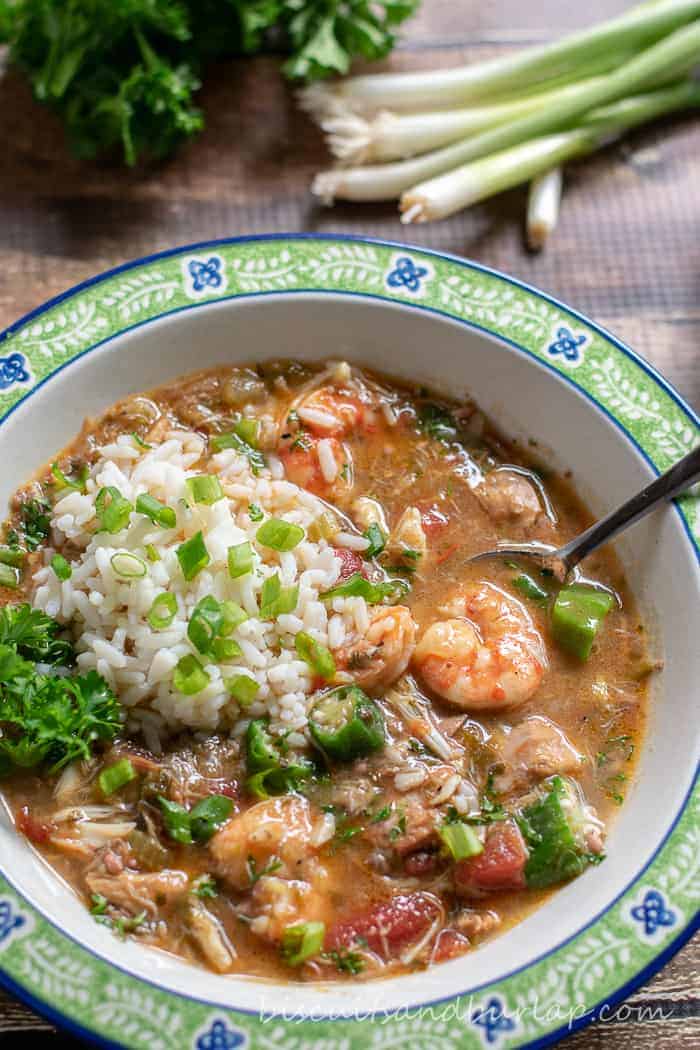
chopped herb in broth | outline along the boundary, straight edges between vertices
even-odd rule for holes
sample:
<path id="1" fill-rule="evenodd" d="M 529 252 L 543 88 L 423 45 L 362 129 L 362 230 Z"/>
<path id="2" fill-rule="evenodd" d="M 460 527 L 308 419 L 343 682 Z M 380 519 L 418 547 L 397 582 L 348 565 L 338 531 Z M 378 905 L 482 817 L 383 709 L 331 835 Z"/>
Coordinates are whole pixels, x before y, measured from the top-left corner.
<path id="1" fill-rule="evenodd" d="M 569 483 L 539 459 L 537 471 L 475 408 L 343 363 L 312 365 L 278 360 L 255 368 L 220 368 L 198 373 L 113 405 L 15 497 L 0 551 L 0 769 L 4 794 L 18 828 L 71 884 L 95 919 L 116 934 L 173 953 L 215 971 L 292 980 L 364 980 L 435 964 L 470 950 L 523 917 L 560 885 L 605 859 L 606 826 L 625 799 L 642 739 L 649 675 L 655 670 L 633 602 L 612 552 L 597 553 L 586 567 L 586 581 L 560 588 L 552 578 L 510 561 L 469 564 L 468 556 L 506 539 L 562 544 L 590 521 Z"/>

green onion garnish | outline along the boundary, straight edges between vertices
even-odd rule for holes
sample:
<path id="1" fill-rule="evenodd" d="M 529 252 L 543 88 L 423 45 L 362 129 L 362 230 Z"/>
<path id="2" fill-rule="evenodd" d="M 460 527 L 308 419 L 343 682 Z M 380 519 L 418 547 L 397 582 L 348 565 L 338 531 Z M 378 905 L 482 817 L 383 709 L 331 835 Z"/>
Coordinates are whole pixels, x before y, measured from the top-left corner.
<path id="1" fill-rule="evenodd" d="M 255 449 L 257 449 L 260 426 L 259 421 L 255 418 L 242 416 L 235 421 L 233 428 L 234 433 L 238 435 L 242 440 Z"/>
<path id="2" fill-rule="evenodd" d="M 125 757 L 112 765 L 102 770 L 98 777 L 98 783 L 100 790 L 104 796 L 110 796 L 137 777 L 137 774 L 130 760 Z"/>
<path id="3" fill-rule="evenodd" d="M 225 449 L 233 449 L 245 456 L 249 460 L 253 474 L 258 475 L 265 465 L 265 460 L 263 454 L 235 432 L 229 432 L 216 435 L 212 438 L 210 443 L 213 450 L 219 452 Z"/>
<path id="4" fill-rule="evenodd" d="M 19 573 L 18 569 L 9 565 L 0 562 L 0 587 L 4 587 L 12 589 L 17 589 L 19 586 Z"/>
<path id="5" fill-rule="evenodd" d="M 72 574 L 72 568 L 64 557 L 59 554 L 55 554 L 51 560 L 51 566 L 57 578 L 62 582 L 68 580 Z"/>
<path id="6" fill-rule="evenodd" d="M 211 559 L 204 542 L 201 530 L 190 539 L 186 541 L 177 548 L 176 554 L 184 576 L 187 581 L 194 579 L 202 569 L 208 565 Z"/>
<path id="7" fill-rule="evenodd" d="M 99 531 L 105 531 L 111 534 L 115 534 L 127 526 L 133 507 L 130 501 L 123 497 L 118 488 L 111 486 L 100 488 L 95 501 L 95 507 L 100 526 Z"/>
<path id="8" fill-rule="evenodd" d="M 365 538 L 369 541 L 369 547 L 363 552 L 365 558 L 373 558 L 380 554 L 385 548 L 387 536 L 376 522 L 371 524 L 363 534 Z"/>
<path id="9" fill-rule="evenodd" d="M 228 691 L 231 695 L 239 704 L 243 708 L 249 707 L 253 702 L 259 691 L 260 687 L 259 683 L 253 678 L 246 674 L 239 674 L 225 680 L 225 684 Z"/>
<path id="10" fill-rule="evenodd" d="M 336 667 L 331 651 L 325 646 L 317 641 L 307 632 L 301 631 L 295 636 L 295 647 L 299 656 L 309 664 L 318 675 L 327 681 L 331 681 L 335 677 Z"/>
<path id="11" fill-rule="evenodd" d="M 9 546 L 0 546 L 0 563 L 18 568 L 23 564 L 25 553 L 21 548 Z"/>
<path id="12" fill-rule="evenodd" d="M 226 600 L 221 603 L 221 609 L 223 618 L 223 622 L 219 633 L 223 636 L 227 636 L 241 624 L 248 620 L 249 616 L 242 607 L 232 600 Z"/>
<path id="13" fill-rule="evenodd" d="M 275 518 L 270 518 L 257 529 L 256 538 L 261 545 L 280 552 L 290 551 L 300 543 L 305 534 L 304 529 L 297 525 Z"/>
<path id="14" fill-rule="evenodd" d="M 187 654 L 181 658 L 175 668 L 173 676 L 173 684 L 176 690 L 186 695 L 193 695 L 202 691 L 211 679 L 209 675 L 193 654 Z"/>
<path id="15" fill-rule="evenodd" d="M 228 570 L 230 578 L 235 579 L 247 574 L 252 571 L 253 565 L 253 549 L 250 542 L 246 541 L 228 549 Z"/>
<path id="16" fill-rule="evenodd" d="M 407 593 L 410 588 L 406 581 L 397 579 L 375 584 L 366 579 L 360 572 L 356 572 L 345 581 L 330 590 L 320 594 L 320 598 L 325 601 L 338 597 L 363 597 L 368 604 L 375 604 L 398 599 Z"/>
<path id="17" fill-rule="evenodd" d="M 212 505 L 222 499 L 224 495 L 219 479 L 214 475 L 200 475 L 187 479 L 186 486 L 192 502 L 196 504 Z"/>
<path id="18" fill-rule="evenodd" d="M 133 553 L 125 552 L 118 552 L 111 556 L 110 561 L 115 575 L 125 579 L 135 579 L 145 577 L 148 571 L 146 563 L 143 559 Z"/>
<path id="19" fill-rule="evenodd" d="M 156 499 L 149 494 L 145 493 L 138 496 L 136 502 L 136 511 L 148 517 L 152 522 L 165 528 L 173 528 L 176 524 L 176 514 L 174 510 Z"/>
<path id="20" fill-rule="evenodd" d="M 158 595 L 154 600 L 147 617 L 150 626 L 155 630 L 161 630 L 170 626 L 173 622 L 177 613 L 177 601 L 175 595 L 169 592 L 165 592 Z"/>
<path id="21" fill-rule="evenodd" d="M 83 493 L 86 491 L 86 482 L 89 472 L 87 466 L 83 466 L 80 471 L 76 480 L 67 477 L 55 461 L 51 466 L 51 472 L 56 486 L 59 490 L 67 488 Z"/>
<path id="22" fill-rule="evenodd" d="M 300 965 L 308 959 L 318 955 L 321 951 L 325 935 L 325 923 L 318 921 L 311 921 L 298 923 L 288 926 L 284 931 L 281 944 L 281 953 L 284 960 L 289 966 L 296 967 Z"/>
<path id="23" fill-rule="evenodd" d="M 264 515 L 262 510 L 256 503 L 251 503 L 248 508 L 248 512 L 251 522 L 256 523 L 263 520 Z"/>
<path id="24" fill-rule="evenodd" d="M 144 441 L 136 432 L 132 432 L 131 435 L 132 438 L 137 447 L 143 450 L 150 450 L 153 446 Z"/>
<path id="25" fill-rule="evenodd" d="M 210 595 L 200 600 L 195 607 L 189 621 L 187 630 L 188 638 L 201 654 L 205 654 L 209 652 L 213 641 L 219 633 L 224 622 L 221 605 L 217 599 Z"/>
<path id="26" fill-rule="evenodd" d="M 242 651 L 240 646 L 234 639 L 217 637 L 211 644 L 211 652 L 216 663 L 220 663 L 240 659 L 242 655 Z"/>
<path id="27" fill-rule="evenodd" d="M 439 830 L 439 834 L 448 852 L 455 861 L 459 861 L 481 854 L 484 848 L 483 844 L 472 828 L 460 821 L 456 821 L 444 824 Z"/>
<path id="28" fill-rule="evenodd" d="M 161 557 L 156 548 L 153 544 L 147 544 L 145 547 L 145 551 L 148 561 L 154 563 L 160 561 Z"/>
<path id="29" fill-rule="evenodd" d="M 293 612 L 297 605 L 299 589 L 298 585 L 282 588 L 279 575 L 276 573 L 264 581 L 261 592 L 260 607 L 260 619 L 265 620 L 273 620 L 281 615 Z"/>

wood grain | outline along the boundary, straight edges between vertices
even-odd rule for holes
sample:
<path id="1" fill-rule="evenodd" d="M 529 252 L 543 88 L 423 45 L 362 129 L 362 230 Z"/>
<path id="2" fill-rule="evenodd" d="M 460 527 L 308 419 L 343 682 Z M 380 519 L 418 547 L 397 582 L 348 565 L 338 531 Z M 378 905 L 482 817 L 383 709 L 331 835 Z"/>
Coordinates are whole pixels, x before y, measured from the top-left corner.
<path id="1" fill-rule="evenodd" d="M 443 223 L 407 228 L 400 226 L 394 206 L 340 206 L 328 211 L 315 204 L 307 190 L 312 174 L 327 163 L 322 141 L 277 75 L 273 57 L 229 63 L 211 72 L 202 95 L 208 126 L 202 137 L 161 168 L 136 172 L 80 163 L 66 154 L 60 127 L 50 114 L 34 105 L 25 84 L 12 73 L 0 79 L 0 323 L 4 326 L 64 288 L 130 258 L 188 242 L 254 232 L 289 231 L 346 232 L 399 239 L 466 256 L 508 272 L 551 293 L 598 320 L 656 365 L 695 407 L 700 406 L 700 125 L 697 118 L 681 117 L 640 132 L 569 170 L 560 225 L 546 251 L 535 257 L 524 249 L 522 232 L 525 191 L 516 190 Z M 546 0 L 528 5 L 519 0 L 425 0 L 388 65 L 401 70 L 447 66 L 507 52 L 618 13 L 630 5 L 626 0 L 590 0 L 585 4 Z M 612 1019 L 571 1036 L 567 1043 L 571 1050 L 668 1050 L 700 1044 L 700 941 L 694 940 Z M 66 1047 L 78 1045 L 8 996 L 0 992 L 0 1039 L 3 1049 L 31 1039 L 33 1046 Z"/>

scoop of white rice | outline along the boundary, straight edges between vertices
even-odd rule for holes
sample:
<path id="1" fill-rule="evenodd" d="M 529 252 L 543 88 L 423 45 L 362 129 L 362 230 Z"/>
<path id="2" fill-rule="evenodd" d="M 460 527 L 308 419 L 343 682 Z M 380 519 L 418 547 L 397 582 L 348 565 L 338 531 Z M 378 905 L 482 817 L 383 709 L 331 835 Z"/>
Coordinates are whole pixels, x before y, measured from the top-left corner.
<path id="1" fill-rule="evenodd" d="M 148 746 L 158 751 L 165 736 L 183 729 L 242 731 L 249 718 L 268 714 L 273 732 L 293 732 L 293 740 L 302 741 L 314 672 L 297 654 L 294 641 L 301 629 L 332 649 L 367 629 L 369 612 L 362 598 L 335 599 L 329 609 L 318 595 L 336 584 L 342 564 L 327 541 L 303 539 L 291 552 L 280 553 L 260 545 L 255 538 L 261 521 L 251 521 L 249 509 L 253 504 L 270 516 L 307 528 L 326 508 L 314 495 L 283 479 L 278 460 L 255 476 L 246 457 L 232 449 L 208 456 L 204 440 L 195 433 L 172 431 L 160 445 L 143 450 L 126 434 L 102 449 L 87 481 L 85 494 L 70 490 L 53 506 L 52 543 L 33 579 L 33 604 L 61 622 L 74 624 L 80 670 L 96 669 L 114 689 L 125 708 L 127 728 L 143 732 Z M 236 601 L 250 616 L 229 636 L 237 641 L 243 655 L 234 662 L 216 664 L 201 656 L 187 639 L 187 623 L 196 604 L 206 595 Z M 116 535 L 100 531 L 95 499 L 103 486 L 115 486 L 134 506 L 138 496 L 146 492 L 176 512 L 175 528 L 158 527 L 142 514 L 132 512 L 127 526 Z M 265 579 L 278 572 L 283 587 L 299 585 L 297 608 L 272 622 L 259 619 L 260 595 Z M 187 696 L 175 690 L 172 678 L 178 661 L 190 652 L 204 665 L 210 681 L 199 693 Z M 185 580 L 175 550 L 201 530 L 211 562 L 190 582 Z M 186 480 L 201 473 L 218 476 L 225 497 L 210 505 L 189 503 Z M 254 572 L 231 580 L 227 568 L 228 548 L 249 540 L 255 552 Z M 167 591 L 177 598 L 177 614 L 167 629 L 153 630 L 147 618 L 156 596 Z M 254 702 L 243 711 L 226 688 L 225 680 L 239 674 L 249 675 L 260 685 Z M 117 552 L 137 556 L 146 568 L 143 576 L 124 580 L 116 573 L 112 560 Z M 61 582 L 49 564 L 58 549 L 73 568 L 69 579 Z M 360 546 L 348 532 L 337 537 L 337 545 Z"/>

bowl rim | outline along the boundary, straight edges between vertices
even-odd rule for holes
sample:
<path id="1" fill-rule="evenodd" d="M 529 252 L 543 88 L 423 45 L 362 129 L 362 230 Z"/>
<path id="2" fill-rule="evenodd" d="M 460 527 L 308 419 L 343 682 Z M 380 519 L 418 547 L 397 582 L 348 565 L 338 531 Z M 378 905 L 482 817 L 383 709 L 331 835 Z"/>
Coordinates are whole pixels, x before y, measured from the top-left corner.
<path id="1" fill-rule="evenodd" d="M 190 288 L 189 301 L 170 309 L 155 309 L 133 324 L 123 323 L 108 334 L 64 355 L 66 359 L 12 399 L 5 410 L 0 402 L 0 425 L 37 391 L 76 360 L 136 328 L 181 311 L 231 299 L 258 298 L 267 295 L 329 294 L 378 300 L 436 314 L 458 322 L 508 344 L 540 365 L 555 371 L 601 411 L 620 430 L 657 474 L 659 469 L 646 444 L 640 441 L 622 419 L 577 381 L 575 372 L 566 367 L 565 351 L 548 348 L 550 358 L 484 322 L 423 302 L 421 284 L 432 281 L 435 266 L 447 264 L 464 272 L 480 275 L 555 309 L 551 316 L 573 321 L 584 333 L 566 329 L 574 342 L 599 338 L 605 346 L 623 355 L 675 404 L 697 437 L 700 425 L 697 414 L 658 371 L 616 337 L 581 313 L 527 283 L 480 264 L 455 255 L 405 243 L 347 234 L 284 233 L 253 235 L 202 241 L 137 258 L 82 281 L 25 314 L 0 334 L 0 354 L 9 346 L 32 365 L 23 337 L 40 317 L 131 271 L 175 260 L 181 261 L 186 288 L 188 280 L 184 265 L 188 256 L 204 251 L 221 260 L 217 250 L 234 252 L 251 245 L 291 245 L 301 243 L 323 246 L 350 245 L 383 252 L 384 277 L 380 292 L 345 287 L 342 276 L 327 286 L 276 287 L 223 294 L 229 290 L 225 284 L 220 294 Z M 688 811 L 697 778 L 697 772 L 681 805 L 650 858 L 629 883 L 582 927 L 535 958 L 493 980 L 446 997 L 425 1001 L 407 1009 L 419 1009 L 449 1001 L 461 994 L 473 994 L 512 978 L 547 960 L 601 921 L 626 894 L 643 880 L 649 868 L 657 861 Z M 517 1045 L 544 1046 L 592 1021 L 603 1004 L 615 1005 L 656 972 L 692 935 L 700 924 L 700 916 L 696 914 L 627 981 L 590 1007 L 585 1015 Z M 74 944 L 77 952 L 85 952 L 122 974 L 126 980 L 150 986 L 175 999 L 204 1004 L 219 1015 L 255 1016 L 256 1012 L 239 1009 L 225 1011 L 218 1003 L 180 994 L 136 974 L 91 949 L 72 934 L 65 931 L 40 908 L 26 900 L 12 878 L 4 877 L 23 905 L 40 914 L 51 927 Z M 0 983 L 34 1009 L 60 1025 L 104 1046 L 139 1045 L 115 1042 L 34 993 L 5 969 L 0 955 Z M 402 259 L 413 267 L 419 285 L 417 296 L 406 283 L 390 284 Z M 692 530 L 689 512 L 676 503 L 674 508 L 699 561 L 700 545 Z M 365 1022 L 344 1018 L 329 1018 L 352 1023 L 359 1032 Z M 0 948 L 4 936 L 0 927 Z"/>

